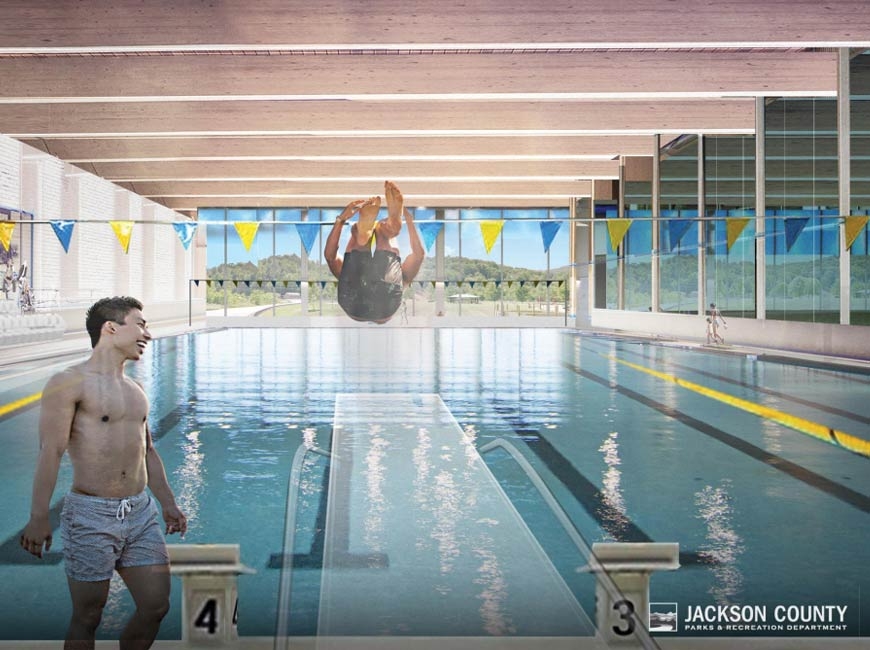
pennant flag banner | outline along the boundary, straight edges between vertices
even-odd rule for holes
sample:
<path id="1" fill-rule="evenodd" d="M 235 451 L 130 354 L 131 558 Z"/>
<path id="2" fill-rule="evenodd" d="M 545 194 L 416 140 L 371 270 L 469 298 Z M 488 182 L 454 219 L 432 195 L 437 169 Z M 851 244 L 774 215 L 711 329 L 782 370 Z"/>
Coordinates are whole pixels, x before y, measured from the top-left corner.
<path id="1" fill-rule="evenodd" d="M 540 224 L 541 234 L 545 253 L 547 253 L 551 244 L 560 228 L 562 222 L 558 221 L 542 221 Z"/>
<path id="2" fill-rule="evenodd" d="M 499 220 L 497 221 L 481 221 L 480 224 L 481 233 L 483 237 L 486 252 L 489 254 L 504 225 L 504 220 Z"/>
<path id="3" fill-rule="evenodd" d="M 10 250 L 12 235 L 13 235 L 15 223 L 13 222 L 0 222 L 0 243 L 6 251 Z"/>
<path id="4" fill-rule="evenodd" d="M 611 246 L 613 251 L 616 251 L 621 243 L 626 233 L 632 224 L 632 219 L 607 219 L 607 225 Z"/>
<path id="5" fill-rule="evenodd" d="M 198 287 L 201 280 L 195 279 L 193 281 L 196 287 Z"/>
<path id="6" fill-rule="evenodd" d="M 118 240 L 126 255 L 128 253 L 134 222 L 132 221 L 109 221 L 112 228 L 115 233 Z"/>
<path id="7" fill-rule="evenodd" d="M 243 281 L 246 286 L 246 287 L 250 288 L 250 281 L 248 280 L 244 280 L 246 281 Z"/>
<path id="8" fill-rule="evenodd" d="M 421 234 L 423 242 L 426 252 L 429 252 L 432 245 L 443 228 L 443 223 L 434 222 L 436 223 L 420 223 L 417 227 Z"/>
<path id="9" fill-rule="evenodd" d="M 681 240 L 693 223 L 693 220 L 689 219 L 668 219 L 668 230 L 670 246 L 672 249 L 678 246 Z"/>
<path id="10" fill-rule="evenodd" d="M 233 224 L 244 246 L 246 251 L 250 251 L 251 246 L 258 229 L 259 222 L 237 222 Z"/>
<path id="11" fill-rule="evenodd" d="M 49 223 L 64 249 L 64 251 L 68 253 L 71 238 L 75 222 L 70 220 L 54 220 Z"/>
<path id="12" fill-rule="evenodd" d="M 789 251 L 809 221 L 809 217 L 805 217 L 801 218 L 788 218 L 784 220 L 786 247 L 786 251 Z"/>
<path id="13" fill-rule="evenodd" d="M 496 287 L 500 287 L 501 285 L 501 281 L 495 281 L 495 285 Z"/>
<path id="14" fill-rule="evenodd" d="M 740 217 L 742 218 L 726 218 L 727 249 L 729 252 L 731 247 L 736 241 L 746 226 L 751 220 L 750 218 Z"/>
<path id="15" fill-rule="evenodd" d="M 320 231 L 320 224 L 298 223 L 296 226 L 297 231 L 307 254 L 311 255 L 313 246 Z"/>
<path id="16" fill-rule="evenodd" d="M 186 221 L 182 222 L 173 222 L 172 224 L 185 250 L 187 250 L 197 229 L 198 223 L 191 221 Z"/>
<path id="17" fill-rule="evenodd" d="M 846 249 L 849 249 L 867 224 L 870 217 L 866 216 L 847 216 L 845 219 L 845 240 Z"/>

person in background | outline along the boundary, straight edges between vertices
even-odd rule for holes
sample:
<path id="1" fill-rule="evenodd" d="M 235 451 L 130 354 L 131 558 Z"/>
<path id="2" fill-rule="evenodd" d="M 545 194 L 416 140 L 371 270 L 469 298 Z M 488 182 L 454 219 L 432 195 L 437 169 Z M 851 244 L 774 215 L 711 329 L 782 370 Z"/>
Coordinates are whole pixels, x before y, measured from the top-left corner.
<path id="1" fill-rule="evenodd" d="M 710 318 L 713 327 L 714 337 L 719 343 L 724 343 L 724 337 L 719 332 L 719 325 L 724 326 L 727 330 L 727 324 L 722 316 L 721 311 L 716 307 L 715 303 L 710 302 Z"/>
<path id="2" fill-rule="evenodd" d="M 116 570 L 128 587 L 137 609 L 120 636 L 120 650 L 147 649 L 151 646 L 169 606 L 170 581 L 168 553 L 154 498 L 160 502 L 166 534 L 186 533 L 187 521 L 176 502 L 147 423 L 150 402 L 141 386 L 123 373 L 126 362 L 140 359 L 151 339 L 139 300 L 129 297 L 115 297 L 98 300 L 86 313 L 86 326 L 94 349 L 89 359 L 51 376 L 44 390 L 39 425 L 39 452 L 35 471 L 30 518 L 19 539 L 22 548 L 39 558 L 51 548 L 52 538 L 49 510 L 62 455 L 69 454 L 73 472 L 71 491 L 65 496 L 61 515 L 64 561 L 72 603 L 72 614 L 64 646 L 65 650 L 94 649 L 95 636 L 108 595 L 111 577 Z"/>

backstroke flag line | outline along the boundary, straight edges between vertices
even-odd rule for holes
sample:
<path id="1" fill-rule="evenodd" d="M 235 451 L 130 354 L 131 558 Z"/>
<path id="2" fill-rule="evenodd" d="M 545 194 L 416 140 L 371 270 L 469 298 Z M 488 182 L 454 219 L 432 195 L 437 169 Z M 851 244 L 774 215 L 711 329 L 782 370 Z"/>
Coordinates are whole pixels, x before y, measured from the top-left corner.
<path id="1" fill-rule="evenodd" d="M 74 228 L 75 222 L 71 220 L 55 220 L 50 222 L 50 224 L 57 237 L 64 249 L 64 251 L 68 253 L 72 234 Z"/>
<path id="2" fill-rule="evenodd" d="M 109 221 L 110 224 L 115 233 L 126 255 L 128 253 L 134 222 L 132 221 Z"/>
<path id="3" fill-rule="evenodd" d="M 194 235 L 198 226 L 197 222 L 187 221 L 183 222 L 172 222 L 173 227 L 177 233 L 184 248 L 186 251 L 188 249 Z"/>

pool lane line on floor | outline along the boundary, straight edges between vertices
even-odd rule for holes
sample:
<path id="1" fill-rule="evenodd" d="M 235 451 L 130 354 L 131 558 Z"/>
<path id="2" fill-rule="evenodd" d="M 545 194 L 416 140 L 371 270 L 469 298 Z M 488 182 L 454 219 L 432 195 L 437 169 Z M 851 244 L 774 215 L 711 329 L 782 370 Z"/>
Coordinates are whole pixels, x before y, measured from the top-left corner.
<path id="1" fill-rule="evenodd" d="M 16 414 L 17 412 L 33 406 L 41 400 L 43 393 L 39 392 L 6 404 L 0 405 L 0 419 Z"/>
<path id="2" fill-rule="evenodd" d="M 563 362 L 563 366 L 578 375 L 611 390 L 615 390 L 619 393 L 682 423 L 759 461 L 831 496 L 866 513 L 870 513 L 870 497 L 834 481 L 807 468 L 761 448 L 746 440 L 722 430 L 708 423 L 619 384 L 582 369 L 571 363 Z"/>
<path id="3" fill-rule="evenodd" d="M 797 431 L 814 437 L 864 457 L 870 458 L 870 441 L 837 429 L 769 407 L 747 400 L 659 371 L 621 359 L 613 355 L 598 353 L 605 357 L 631 368 L 677 385 L 707 397 L 735 407 L 763 418 L 773 421 Z"/>
<path id="4" fill-rule="evenodd" d="M 702 370 L 689 366 L 670 361 L 665 361 L 665 365 L 669 368 L 677 368 L 719 381 L 749 389 L 767 395 L 792 402 L 841 417 L 854 420 L 863 424 L 870 425 L 870 417 L 848 411 L 770 389 L 731 378 L 715 373 Z M 619 353 L 638 357 L 648 362 L 649 358 L 636 351 L 620 349 Z"/>

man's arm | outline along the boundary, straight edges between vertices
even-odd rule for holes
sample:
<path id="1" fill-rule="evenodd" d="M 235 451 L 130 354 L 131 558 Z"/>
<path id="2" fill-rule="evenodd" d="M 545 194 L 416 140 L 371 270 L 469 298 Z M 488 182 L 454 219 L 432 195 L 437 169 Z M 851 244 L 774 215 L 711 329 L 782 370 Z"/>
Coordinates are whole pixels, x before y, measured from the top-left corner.
<path id="1" fill-rule="evenodd" d="M 403 280 L 405 287 L 409 286 L 419 271 L 425 257 L 425 250 L 419 238 L 414 222 L 414 218 L 410 210 L 404 209 L 405 221 L 408 227 L 409 240 L 411 248 L 411 252 L 405 259 L 402 264 Z"/>
<path id="2" fill-rule="evenodd" d="M 324 256 L 330 270 L 336 278 L 340 277 L 343 262 L 337 256 L 341 230 L 345 222 L 351 217 L 356 214 L 365 202 L 363 199 L 353 201 L 346 206 L 341 214 L 336 219 L 326 241 L 324 252 Z"/>
<path id="3" fill-rule="evenodd" d="M 146 422 L 146 454 L 145 459 L 148 478 L 148 486 L 152 493 L 162 506 L 162 512 L 166 527 L 166 534 L 171 534 L 177 532 L 183 537 L 187 529 L 187 522 L 186 517 L 178 507 L 173 493 L 169 485 L 162 460 L 154 446 L 150 430 Z"/>
<path id="4" fill-rule="evenodd" d="M 39 423 L 39 450 L 33 484 L 30 518 L 22 533 L 20 543 L 23 548 L 41 559 L 43 550 L 50 550 L 52 539 L 51 526 L 49 520 L 50 501 L 56 485 L 60 463 L 68 445 L 72 423 L 75 414 L 79 380 L 70 371 L 54 375 L 46 385 L 41 402 L 41 411 Z"/>

